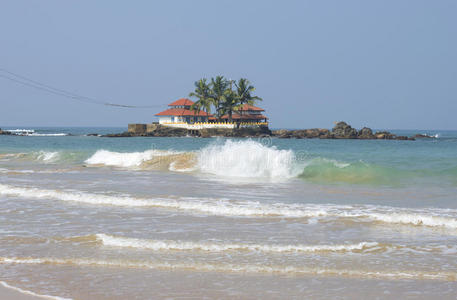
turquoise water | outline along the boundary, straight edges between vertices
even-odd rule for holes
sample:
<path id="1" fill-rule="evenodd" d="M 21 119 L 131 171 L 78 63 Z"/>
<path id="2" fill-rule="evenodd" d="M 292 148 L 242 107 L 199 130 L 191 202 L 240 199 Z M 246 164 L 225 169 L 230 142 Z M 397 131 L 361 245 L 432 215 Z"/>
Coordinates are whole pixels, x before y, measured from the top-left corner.
<path id="1" fill-rule="evenodd" d="M 303 173 L 296 175 L 306 181 L 324 183 L 361 184 L 388 185 L 394 186 L 408 184 L 455 186 L 457 182 L 457 131 L 404 131 L 398 130 L 392 132 L 402 135 L 413 135 L 417 133 L 424 133 L 440 137 L 431 139 L 419 139 L 415 141 L 341 140 L 330 140 L 308 139 L 303 140 L 289 139 L 266 139 L 254 140 L 266 146 L 282 150 L 292 150 L 295 155 L 295 160 L 304 164 Z M 0 153 L 26 153 L 42 151 L 52 152 L 57 151 L 63 152 L 60 159 L 65 160 L 69 163 L 81 164 L 98 150 L 102 149 L 117 152 L 142 152 L 150 149 L 180 151 L 197 151 L 212 144 L 223 143 L 224 139 L 168 138 L 105 138 L 85 136 L 90 133 L 97 133 L 101 134 L 123 132 L 123 128 L 37 128 L 35 133 L 42 134 L 65 133 L 73 136 L 44 136 L 34 137 L 0 136 Z"/>
<path id="2" fill-rule="evenodd" d="M 40 294 L 77 299 L 149 299 L 157 297 L 262 298 L 268 299 L 301 298 L 325 299 L 334 298 L 431 298 L 454 299 L 457 287 L 457 131 L 394 131 L 403 135 L 422 133 L 438 137 L 413 141 L 287 139 L 265 138 L 254 139 L 198 138 L 107 138 L 85 135 L 122 132 L 123 128 L 35 128 L 32 136 L 0 136 L 0 277 L 0 281 Z"/>

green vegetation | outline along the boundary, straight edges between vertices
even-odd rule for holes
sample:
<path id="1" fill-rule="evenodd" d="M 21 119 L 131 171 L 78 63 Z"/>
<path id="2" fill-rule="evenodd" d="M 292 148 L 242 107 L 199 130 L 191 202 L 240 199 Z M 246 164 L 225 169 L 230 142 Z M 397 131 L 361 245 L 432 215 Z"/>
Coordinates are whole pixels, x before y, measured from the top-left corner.
<path id="1" fill-rule="evenodd" d="M 208 83 L 206 78 L 203 78 L 195 82 L 195 90 L 189 94 L 189 97 L 194 97 L 198 99 L 192 106 L 191 109 L 195 111 L 204 111 L 211 114 L 211 108 L 214 107 L 215 111 L 215 117 L 220 121 L 224 115 L 227 115 L 229 122 L 232 122 L 232 117 L 234 112 L 242 114 L 241 107 L 245 104 L 253 105 L 257 101 L 263 101 L 260 97 L 252 95 L 256 88 L 250 84 L 249 80 L 242 78 L 237 81 L 229 80 L 221 76 L 217 76 Z"/>

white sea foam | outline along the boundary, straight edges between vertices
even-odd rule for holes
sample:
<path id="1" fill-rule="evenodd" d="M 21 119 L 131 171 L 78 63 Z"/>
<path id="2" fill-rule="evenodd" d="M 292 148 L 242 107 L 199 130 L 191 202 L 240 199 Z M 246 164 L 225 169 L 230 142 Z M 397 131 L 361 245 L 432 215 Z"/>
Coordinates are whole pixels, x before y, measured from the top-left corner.
<path id="1" fill-rule="evenodd" d="M 41 151 L 37 153 L 36 154 L 36 159 L 45 162 L 55 162 L 59 157 L 59 152 L 51 152 L 45 151 Z"/>
<path id="2" fill-rule="evenodd" d="M 129 152 L 131 153 L 114 152 L 106 150 L 99 150 L 84 162 L 90 165 L 100 165 L 120 167 L 137 167 L 147 161 L 157 157 L 175 154 L 178 154 L 178 152 L 167 151 L 153 150 L 147 150 L 143 152 Z"/>
<path id="3" fill-rule="evenodd" d="M 4 131 L 10 132 L 16 134 L 30 134 L 35 133 L 35 130 L 31 129 L 13 129 L 11 130 L 6 130 Z"/>
<path id="4" fill-rule="evenodd" d="M 178 200 L 169 198 L 157 198 L 151 199 L 88 193 L 77 191 L 62 191 L 41 189 L 30 187 L 16 187 L 8 185 L 0 184 L 0 195 L 17 196 L 26 198 L 49 199 L 53 199 L 65 201 L 72 201 L 90 204 L 123 206 L 130 207 L 154 207 L 192 211 L 213 215 L 228 216 L 266 216 L 303 217 L 313 217 L 326 215 L 326 211 L 319 208 L 312 207 L 306 208 L 294 205 L 279 204 L 263 205 L 257 202 L 236 202 L 220 199 L 203 199 L 183 198 Z"/>
<path id="5" fill-rule="evenodd" d="M 0 281 L 0 285 L 1 285 L 6 288 L 16 291 L 25 295 L 27 295 L 39 298 L 53 300 L 71 300 L 73 299 L 55 296 L 45 295 L 35 293 L 31 291 L 26 290 L 10 285 L 7 283 L 3 281 Z"/>
<path id="6" fill-rule="evenodd" d="M 247 251 L 270 252 L 278 253 L 287 252 L 341 252 L 360 251 L 366 249 L 373 248 L 379 244 L 375 242 L 362 242 L 354 244 L 326 245 L 273 245 L 251 244 L 229 243 L 208 243 L 162 240 L 151 240 L 131 238 L 121 237 L 103 234 L 97 234 L 96 236 L 105 246 L 126 247 L 145 249 L 158 251 L 159 250 L 173 250 L 180 251 L 193 250 L 213 252 L 236 251 Z"/>
<path id="7" fill-rule="evenodd" d="M 293 150 L 279 150 L 275 147 L 269 147 L 257 142 L 251 140 L 243 141 L 236 141 L 228 140 L 221 144 L 213 144 L 201 149 L 198 155 L 198 163 L 199 169 L 203 172 L 222 176 L 238 178 L 257 178 L 259 177 L 281 179 L 294 177 L 298 175 L 300 170 L 295 170 L 294 164 L 296 160 Z"/>
<path id="8" fill-rule="evenodd" d="M 436 227 L 444 227 L 453 228 L 457 229 L 457 218 L 452 218 L 433 215 L 429 215 L 410 213 L 391 213 L 387 214 L 375 213 L 371 213 L 366 216 L 374 220 L 389 223 L 405 224 L 420 225 Z"/>
<path id="9" fill-rule="evenodd" d="M 69 134 L 65 133 L 38 133 L 33 129 L 15 129 L 11 130 L 4 130 L 6 131 L 16 135 L 30 136 L 43 137 L 48 136 L 50 137 L 55 136 L 66 136 Z"/>
<path id="10" fill-rule="evenodd" d="M 68 134 L 66 133 L 51 133 L 47 134 L 43 133 L 29 133 L 31 134 L 26 134 L 27 136 L 44 137 L 55 137 L 64 136 L 68 136 Z"/>
<path id="11" fill-rule="evenodd" d="M 445 272 L 400 271 L 378 271 L 347 269 L 337 269 L 315 268 L 275 265 L 268 265 L 264 264 L 260 265 L 245 264 L 241 265 L 230 264 L 202 263 L 158 262 L 136 261 L 114 260 L 76 259 L 46 258 L 40 258 L 0 257 L 0 263 L 7 264 L 42 264 L 79 266 L 102 267 L 137 268 L 171 270 L 185 270 L 201 272 L 220 272 L 243 273 L 261 273 L 291 275 L 304 275 L 335 276 L 365 278 L 398 279 L 421 279 L 434 280 L 457 281 L 457 273 Z"/>
<path id="12" fill-rule="evenodd" d="M 457 212 L 447 209 L 443 211 L 436 209 L 421 209 L 396 208 L 385 206 L 360 205 L 356 206 L 344 205 L 333 205 L 274 203 L 269 204 L 252 201 L 232 201 L 225 199 L 201 198 L 182 198 L 178 199 L 170 198 L 143 198 L 89 193 L 78 191 L 62 191 L 42 189 L 30 187 L 18 187 L 0 184 L 0 195 L 17 196 L 25 198 L 46 199 L 52 199 L 100 205 L 109 205 L 131 207 L 153 207 L 201 213 L 212 215 L 234 217 L 273 217 L 296 218 L 330 217 L 345 218 L 355 221 L 372 221 L 396 224 L 437 227 L 452 229 L 457 229 Z"/>

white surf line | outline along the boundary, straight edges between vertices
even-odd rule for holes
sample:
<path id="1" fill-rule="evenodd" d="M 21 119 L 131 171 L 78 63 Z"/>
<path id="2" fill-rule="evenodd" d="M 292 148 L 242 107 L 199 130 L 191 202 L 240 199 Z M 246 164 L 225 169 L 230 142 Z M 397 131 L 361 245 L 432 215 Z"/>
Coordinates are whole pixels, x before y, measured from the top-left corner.
<path id="1" fill-rule="evenodd" d="M 374 221 L 395 224 L 436 227 L 451 229 L 457 229 L 457 218 L 419 213 L 415 211 L 407 212 L 396 212 L 407 210 L 403 208 L 385 207 L 359 206 L 355 207 L 336 205 L 310 205 L 278 203 L 274 204 L 262 204 L 258 202 L 237 202 L 216 199 L 194 200 L 187 198 L 179 200 L 167 198 L 150 199 L 87 193 L 86 192 L 49 190 L 30 187 L 18 187 L 0 184 L 0 195 L 40 199 L 53 199 L 99 205 L 109 205 L 129 207 L 153 207 L 190 211 L 219 216 L 238 217 L 273 217 L 296 218 L 329 217 L 348 218 Z"/>
<path id="2" fill-rule="evenodd" d="M 74 299 L 60 297 L 56 296 L 44 295 L 35 293 L 31 291 L 26 290 L 10 285 L 7 283 L 3 281 L 0 281 L 0 285 L 8 289 L 10 289 L 26 295 L 33 296 L 39 298 L 51 300 L 72 300 Z"/>
<path id="3" fill-rule="evenodd" d="M 287 252 L 343 252 L 360 251 L 369 249 L 380 245 L 375 242 L 362 242 L 355 244 L 325 245 L 270 245 L 254 244 L 224 243 L 202 243 L 166 240 L 151 240 L 131 238 L 121 237 L 103 234 L 96 234 L 96 238 L 103 243 L 104 246 L 125 247 L 145 249 L 158 251 L 163 250 L 190 251 L 195 250 L 211 252 L 238 251 L 253 251 L 278 253 Z"/>
<path id="4" fill-rule="evenodd" d="M 153 269 L 164 270 L 180 270 L 202 272 L 252 273 L 264 273 L 274 275 L 295 275 L 336 276 L 362 278 L 371 278 L 392 280 L 397 279 L 429 280 L 452 281 L 457 281 L 457 273 L 443 272 L 398 271 L 390 271 L 386 272 L 378 271 L 368 271 L 349 269 L 325 269 L 285 266 L 249 265 L 251 264 L 238 265 L 234 264 L 182 263 L 172 263 L 162 262 L 156 263 L 150 262 L 130 261 L 108 260 L 78 259 L 38 258 L 16 258 L 0 257 L 0 263 L 5 264 L 56 265 L 100 267 L 131 268 Z"/>

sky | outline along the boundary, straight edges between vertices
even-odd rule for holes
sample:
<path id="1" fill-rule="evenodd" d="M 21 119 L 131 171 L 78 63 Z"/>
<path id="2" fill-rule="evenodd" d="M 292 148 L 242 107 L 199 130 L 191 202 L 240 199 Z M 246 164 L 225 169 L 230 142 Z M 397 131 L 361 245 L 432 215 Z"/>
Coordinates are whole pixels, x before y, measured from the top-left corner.
<path id="1" fill-rule="evenodd" d="M 186 0 L 154 1 L 80 0 L 76 1 L 46 0 L 1 0 L 0 5 L 0 69 L 11 71 L 46 84 L 105 102 L 156 107 L 139 109 L 119 108 L 80 102 L 21 85 L 0 77 L 0 126 L 115 126 L 126 127 L 128 123 L 147 123 L 157 120 L 154 114 L 164 110 L 170 102 L 189 95 L 196 80 L 221 75 L 231 79 L 248 78 L 256 88 L 256 94 L 264 99 L 257 105 L 265 109 L 272 128 L 332 128 L 335 121 L 343 120 L 358 128 L 364 127 L 394 129 L 457 129 L 457 0 L 428 1 L 416 0 L 275 1 L 261 0 L 239 1 Z"/>

